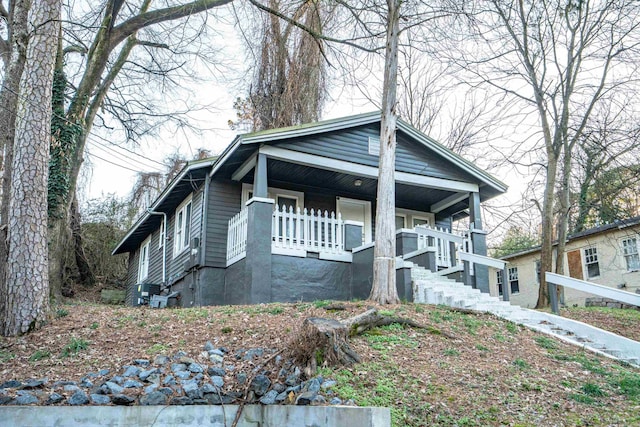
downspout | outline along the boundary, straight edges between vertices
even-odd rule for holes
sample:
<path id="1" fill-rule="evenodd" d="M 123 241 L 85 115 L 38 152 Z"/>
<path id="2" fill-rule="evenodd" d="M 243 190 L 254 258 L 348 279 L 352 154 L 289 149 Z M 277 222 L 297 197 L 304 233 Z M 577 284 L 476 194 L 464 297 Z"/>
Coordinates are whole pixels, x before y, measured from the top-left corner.
<path id="1" fill-rule="evenodd" d="M 147 209 L 147 213 L 154 215 L 163 215 L 163 235 L 159 236 L 159 239 L 163 239 L 163 246 L 162 267 L 162 284 L 166 286 L 166 252 L 167 238 L 166 240 L 167 232 L 167 216 L 165 212 L 152 211 L 151 209 Z"/>
<path id="2" fill-rule="evenodd" d="M 200 264 L 201 268 L 199 272 L 205 267 L 206 253 L 207 227 L 208 223 L 207 219 L 208 211 L 209 195 L 210 183 L 211 177 L 207 176 L 204 186 L 203 195 L 202 218 L 200 226 L 201 226 L 200 235 Z M 198 300 L 201 306 L 202 304 L 202 285 L 200 282 L 200 272 L 197 277 L 198 283 Z"/>

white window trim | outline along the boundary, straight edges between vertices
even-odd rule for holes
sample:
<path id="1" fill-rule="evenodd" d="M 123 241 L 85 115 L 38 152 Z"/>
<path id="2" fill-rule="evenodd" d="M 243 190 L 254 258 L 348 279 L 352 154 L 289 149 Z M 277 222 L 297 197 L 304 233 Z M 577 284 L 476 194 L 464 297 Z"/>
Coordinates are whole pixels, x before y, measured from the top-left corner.
<path id="1" fill-rule="evenodd" d="M 634 239 L 636 240 L 636 252 L 640 257 L 640 235 L 629 235 L 631 236 L 626 236 L 620 239 L 620 244 L 621 252 L 625 267 L 627 272 L 635 272 L 640 271 L 640 268 L 633 269 L 628 267 L 627 256 L 624 251 L 624 241 Z"/>
<path id="2" fill-rule="evenodd" d="M 510 294 L 515 295 L 520 293 L 519 273 L 517 265 L 513 267 L 509 267 L 507 271 L 508 273 L 507 283 L 509 287 L 509 290 Z M 518 290 L 513 292 L 511 284 L 512 280 L 513 282 L 518 282 Z M 512 269 L 516 277 L 513 281 L 511 277 L 511 273 Z M 505 285 L 503 283 L 503 291 Z"/>
<path id="3" fill-rule="evenodd" d="M 336 213 L 341 212 L 340 205 L 340 201 L 357 204 L 363 204 L 365 212 L 364 231 L 364 244 L 372 242 L 372 215 L 371 202 L 365 200 L 346 198 L 347 197 L 336 196 Z"/>
<path id="4" fill-rule="evenodd" d="M 159 236 L 158 249 L 162 249 L 164 244 L 166 231 L 165 226 L 164 215 L 160 224 L 159 232 Z"/>
<path id="5" fill-rule="evenodd" d="M 185 237 L 180 235 L 181 239 L 178 239 L 178 227 L 177 220 L 180 212 L 184 210 L 186 212 L 187 205 L 191 204 L 191 213 L 189 219 L 190 223 L 189 230 L 191 234 L 192 228 L 193 210 L 192 195 L 189 195 L 178 207 L 175 212 L 174 219 L 173 242 L 173 258 L 175 258 L 181 254 L 189 249 L 190 245 L 190 235 L 189 239 L 184 247 L 179 246 Z"/>
<path id="6" fill-rule="evenodd" d="M 291 198 L 295 198 L 297 201 L 297 205 L 302 211 L 305 207 L 304 200 L 304 193 L 296 191 L 282 189 L 278 188 L 268 187 L 268 191 L 267 198 L 274 199 L 277 206 L 277 197 L 280 196 Z M 243 183 L 242 187 L 241 208 L 244 209 L 249 198 L 249 193 L 253 191 L 253 184 Z"/>
<path id="7" fill-rule="evenodd" d="M 368 154 L 374 156 L 379 157 L 380 153 L 380 137 L 369 136 L 368 139 Z"/>
<path id="8" fill-rule="evenodd" d="M 141 243 L 140 250 L 138 260 L 138 274 L 137 283 L 140 283 L 148 278 L 149 274 L 150 254 L 149 255 L 150 250 L 151 234 Z M 143 259 L 143 253 L 146 255 L 146 259 Z M 144 250 L 146 247 L 146 251 Z"/>
<path id="9" fill-rule="evenodd" d="M 403 226 L 400 228 L 404 229 L 407 228 L 408 220 L 407 214 L 399 212 L 396 209 L 396 213 L 395 216 L 398 217 L 402 217 L 404 222 Z"/>
<path id="10" fill-rule="evenodd" d="M 601 266 L 600 265 L 600 253 L 598 250 L 597 246 L 593 245 L 591 246 L 583 247 L 581 251 L 583 267 L 583 279 L 585 280 L 596 279 L 601 277 L 602 273 L 600 270 Z M 590 276 L 588 269 L 588 264 L 586 259 L 587 257 L 586 251 L 590 249 L 595 249 L 597 258 L 598 270 L 599 274 L 595 276 Z"/>
<path id="11" fill-rule="evenodd" d="M 396 216 L 405 216 L 405 223 L 408 228 L 413 229 L 413 219 L 419 219 L 426 220 L 431 228 L 435 223 L 435 216 L 433 213 L 413 210 L 401 208 L 396 208 Z"/>

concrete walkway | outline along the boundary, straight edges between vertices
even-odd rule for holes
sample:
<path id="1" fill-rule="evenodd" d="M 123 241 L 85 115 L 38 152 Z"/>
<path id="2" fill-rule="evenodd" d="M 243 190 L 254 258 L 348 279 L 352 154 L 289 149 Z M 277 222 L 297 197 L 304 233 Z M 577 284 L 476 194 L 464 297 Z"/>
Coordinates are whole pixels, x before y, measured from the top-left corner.
<path id="1" fill-rule="evenodd" d="M 456 281 L 440 276 L 420 267 L 413 267 L 412 276 L 415 303 L 440 304 L 452 307 L 461 308 L 491 313 L 502 318 L 552 336 L 566 342 L 604 356 L 622 361 L 640 368 L 640 343 L 635 341 L 584 323 L 548 313 L 522 308 L 486 294 Z"/>

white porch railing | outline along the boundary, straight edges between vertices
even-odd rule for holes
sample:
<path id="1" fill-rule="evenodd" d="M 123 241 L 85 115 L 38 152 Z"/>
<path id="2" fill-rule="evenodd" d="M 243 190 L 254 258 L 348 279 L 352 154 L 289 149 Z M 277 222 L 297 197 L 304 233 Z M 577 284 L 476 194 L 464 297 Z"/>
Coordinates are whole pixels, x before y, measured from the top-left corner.
<path id="1" fill-rule="evenodd" d="M 247 209 L 243 209 L 237 214 L 229 220 L 228 226 L 227 249 L 227 265 L 233 264 L 246 256 L 247 232 Z"/>
<path id="2" fill-rule="evenodd" d="M 272 244 L 274 248 L 279 248 L 293 250 L 330 253 L 344 253 L 343 224 L 340 213 L 336 216 L 334 212 L 307 210 L 303 210 L 276 206 L 273 214 L 272 235 Z"/>
<path id="3" fill-rule="evenodd" d="M 460 264 L 459 252 L 473 253 L 471 240 L 467 234 L 458 234 L 450 232 L 444 228 L 430 227 L 422 225 L 415 228 L 415 230 L 418 234 L 418 249 L 423 249 L 429 247 L 434 247 L 436 255 L 436 264 L 438 268 L 449 268 Z M 452 254 L 452 245 L 456 249 Z"/>

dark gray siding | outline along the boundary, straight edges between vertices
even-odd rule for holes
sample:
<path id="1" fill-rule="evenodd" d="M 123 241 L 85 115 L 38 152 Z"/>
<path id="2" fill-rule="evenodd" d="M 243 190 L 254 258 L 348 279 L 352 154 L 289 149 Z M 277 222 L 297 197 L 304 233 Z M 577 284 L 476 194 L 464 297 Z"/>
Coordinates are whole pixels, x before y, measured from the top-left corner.
<path id="1" fill-rule="evenodd" d="M 210 183 L 209 190 L 207 214 L 206 250 L 205 259 L 205 265 L 213 267 L 226 267 L 227 232 L 228 224 L 229 219 L 238 213 L 241 208 L 241 194 L 242 188 L 240 183 L 228 180 L 219 180 L 213 179 Z"/>
<path id="2" fill-rule="evenodd" d="M 379 137 L 379 129 L 378 125 L 361 127 L 299 139 L 288 142 L 277 143 L 279 147 L 310 154 L 353 162 L 374 167 L 378 166 L 379 159 L 377 155 L 369 155 L 368 150 L 368 143 L 369 137 Z M 476 182 L 477 180 L 455 167 L 445 159 L 426 148 L 421 144 L 408 139 L 401 132 L 397 134 L 396 164 L 396 170 L 433 177 L 465 181 Z"/>
<path id="3" fill-rule="evenodd" d="M 128 269 L 126 281 L 126 290 L 125 305 L 133 305 L 134 299 L 134 293 L 137 283 L 138 258 L 139 252 L 135 251 L 129 253 L 128 265 Z"/>
<path id="4" fill-rule="evenodd" d="M 176 212 L 174 211 L 171 215 L 169 222 L 168 232 L 168 236 L 170 236 L 169 245 L 167 248 L 167 261 L 168 265 L 167 278 L 168 283 L 171 284 L 185 276 L 186 273 L 184 267 L 185 262 L 188 261 L 191 255 L 191 249 L 195 249 L 190 247 L 179 254 L 174 259 L 173 254 Z M 191 219 L 190 236 L 192 242 L 194 238 L 200 238 L 202 214 L 202 189 L 191 194 Z"/>

